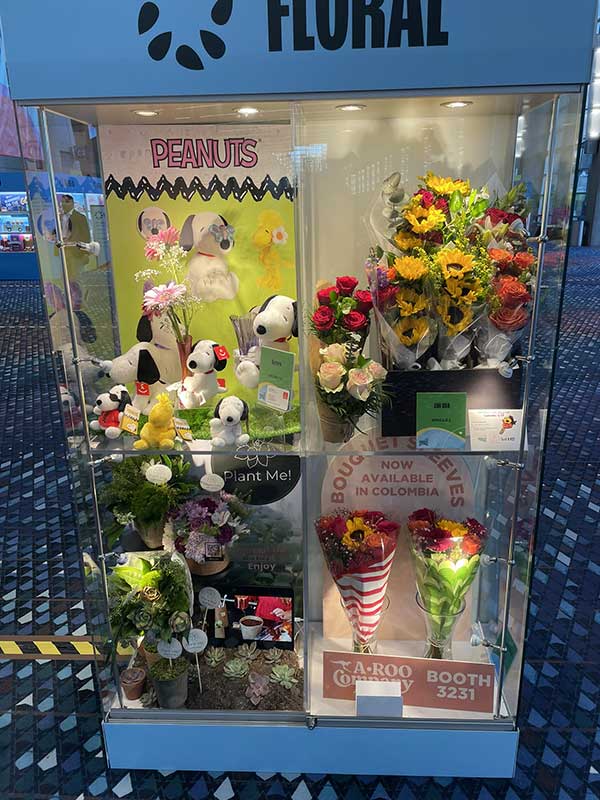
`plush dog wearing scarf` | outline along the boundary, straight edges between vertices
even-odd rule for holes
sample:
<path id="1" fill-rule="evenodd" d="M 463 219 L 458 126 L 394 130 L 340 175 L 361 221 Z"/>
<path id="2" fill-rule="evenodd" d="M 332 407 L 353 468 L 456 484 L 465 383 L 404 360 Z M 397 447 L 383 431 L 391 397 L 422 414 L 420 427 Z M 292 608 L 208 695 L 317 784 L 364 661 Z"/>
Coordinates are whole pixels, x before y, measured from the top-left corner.
<path id="1" fill-rule="evenodd" d="M 225 387 L 219 384 L 216 374 L 224 370 L 228 362 L 228 354 L 226 348 L 211 340 L 201 340 L 195 344 L 187 362 L 187 368 L 192 374 L 186 378 L 178 392 L 178 397 L 183 408 L 188 409 L 196 408 L 206 404 L 211 398 L 226 391 Z"/>
<path id="2" fill-rule="evenodd" d="M 247 388 L 257 388 L 259 379 L 260 359 L 261 347 L 267 347 L 289 352 L 289 343 L 291 339 L 298 337 L 298 319 L 297 302 L 289 297 L 281 295 L 273 295 L 265 300 L 255 316 L 253 324 L 253 330 L 259 341 L 258 347 L 250 349 L 246 359 L 242 360 L 236 368 L 236 378 Z"/>

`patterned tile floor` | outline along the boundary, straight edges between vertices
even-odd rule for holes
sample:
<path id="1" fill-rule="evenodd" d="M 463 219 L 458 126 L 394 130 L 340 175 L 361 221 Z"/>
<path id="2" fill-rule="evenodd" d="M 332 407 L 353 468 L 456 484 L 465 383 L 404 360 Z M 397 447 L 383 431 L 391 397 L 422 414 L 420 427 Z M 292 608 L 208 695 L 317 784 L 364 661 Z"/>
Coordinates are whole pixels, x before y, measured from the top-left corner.
<path id="1" fill-rule="evenodd" d="M 99 798 L 222 800 L 290 797 L 294 800 L 462 800 L 539 799 L 580 800 L 600 796 L 600 734 L 598 726 L 598 702 L 600 695 L 600 451 L 600 337 L 600 251 L 578 250 L 571 255 L 543 493 L 520 716 L 521 740 L 516 777 L 512 781 L 415 779 L 311 775 L 254 775 L 211 773 L 116 772 L 107 769 L 99 727 L 99 707 L 90 663 L 0 659 L 0 799 L 5 800 L 84 800 Z M 64 465 L 65 453 L 49 349 L 37 285 L 24 283 L 0 284 L 0 587 L 0 634 L 86 634 L 77 540 Z"/>

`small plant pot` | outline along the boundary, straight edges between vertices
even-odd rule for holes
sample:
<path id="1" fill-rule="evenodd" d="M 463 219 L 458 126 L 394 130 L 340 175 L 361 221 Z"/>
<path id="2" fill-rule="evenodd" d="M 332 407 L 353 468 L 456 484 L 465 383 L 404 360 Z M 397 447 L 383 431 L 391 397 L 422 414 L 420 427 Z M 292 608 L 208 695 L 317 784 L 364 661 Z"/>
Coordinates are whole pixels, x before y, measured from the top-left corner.
<path id="1" fill-rule="evenodd" d="M 317 404 L 323 440 L 329 443 L 344 443 L 349 441 L 354 433 L 355 427 L 352 421 L 343 419 L 333 411 L 322 400 L 318 399 Z"/>
<path id="2" fill-rule="evenodd" d="M 250 615 L 240 618 L 240 628 L 243 640 L 248 641 L 256 640 L 262 631 L 263 625 L 263 619 L 259 617 Z"/>
<path id="3" fill-rule="evenodd" d="M 135 667 L 124 670 L 120 677 L 120 683 L 125 697 L 129 700 L 138 700 L 142 695 L 146 679 L 146 669 Z"/>
<path id="4" fill-rule="evenodd" d="M 140 538 L 149 549 L 159 549 L 163 547 L 163 543 L 164 521 L 150 524 L 144 524 L 136 520 L 134 524 L 137 532 Z"/>
<path id="5" fill-rule="evenodd" d="M 142 641 L 139 646 L 139 652 L 144 658 L 148 667 L 149 668 L 161 658 L 157 651 L 153 651 L 149 650 L 144 647 L 144 642 Z"/>
<path id="6" fill-rule="evenodd" d="M 224 571 L 231 563 L 227 552 L 224 553 L 224 558 L 220 560 L 200 562 L 193 561 L 192 559 L 186 558 L 190 573 L 201 576 L 210 576 L 218 574 Z"/>
<path id="7" fill-rule="evenodd" d="M 155 690 L 159 706 L 166 709 L 174 709 L 183 707 L 188 697 L 188 663 L 186 659 L 181 657 L 174 660 L 172 670 L 168 660 L 162 658 L 151 667 L 150 673 Z"/>

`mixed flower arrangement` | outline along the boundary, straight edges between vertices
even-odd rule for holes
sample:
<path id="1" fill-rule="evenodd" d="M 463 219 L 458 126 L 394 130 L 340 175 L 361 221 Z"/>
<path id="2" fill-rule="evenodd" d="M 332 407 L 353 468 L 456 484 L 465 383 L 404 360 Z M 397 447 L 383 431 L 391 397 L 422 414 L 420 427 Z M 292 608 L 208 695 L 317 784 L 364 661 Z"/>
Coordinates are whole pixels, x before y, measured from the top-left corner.
<path id="1" fill-rule="evenodd" d="M 528 322 L 535 257 L 528 247 L 524 219 L 524 186 L 514 187 L 505 198 L 491 205 L 485 188 L 472 188 L 468 180 L 439 177 L 428 171 L 409 201 L 389 216 L 384 237 L 390 247 L 373 249 L 366 265 L 383 349 L 389 365 L 405 369 L 420 366 L 437 369 L 459 369 L 467 362 L 473 367 L 478 359 L 484 366 L 493 365 L 509 355 L 515 338 L 489 349 L 490 329 L 506 334 L 521 330 Z"/>
<path id="2" fill-rule="evenodd" d="M 414 512 L 409 516 L 408 523 L 410 549 L 414 557 L 418 595 L 423 608 L 428 615 L 430 626 L 427 657 L 443 658 L 445 647 L 451 635 L 455 623 L 464 608 L 466 594 L 476 576 L 488 534 L 487 529 L 472 517 L 460 522 L 440 517 L 432 510 L 424 508 Z"/>
<path id="3" fill-rule="evenodd" d="M 201 301 L 194 296 L 185 278 L 188 254 L 179 244 L 180 232 L 172 226 L 161 231 L 157 235 L 148 237 L 145 247 L 145 257 L 148 262 L 155 264 L 157 268 L 148 268 L 135 274 L 136 280 L 145 282 L 143 312 L 149 317 L 165 317 L 172 330 L 177 342 L 182 369 L 182 380 L 187 374 L 187 359 L 192 349 L 191 325 L 195 314 L 201 306 Z M 154 280 L 161 277 L 169 282 L 154 286 Z"/>
<path id="4" fill-rule="evenodd" d="M 217 495 L 211 496 L 205 495 L 191 498 L 172 511 L 166 523 L 163 538 L 163 545 L 167 551 L 176 550 L 192 561 L 202 563 L 211 558 L 211 550 L 217 545 L 216 549 L 221 551 L 232 544 L 249 531 L 249 527 L 244 521 L 248 515 L 247 509 L 235 495 L 222 491 Z"/>

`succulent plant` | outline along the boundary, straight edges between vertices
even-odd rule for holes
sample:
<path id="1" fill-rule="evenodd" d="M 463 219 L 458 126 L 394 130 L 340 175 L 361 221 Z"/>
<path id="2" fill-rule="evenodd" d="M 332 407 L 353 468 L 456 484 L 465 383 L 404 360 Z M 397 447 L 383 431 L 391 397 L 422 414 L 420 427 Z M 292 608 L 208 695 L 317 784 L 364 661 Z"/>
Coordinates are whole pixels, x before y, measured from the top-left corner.
<path id="1" fill-rule="evenodd" d="M 249 669 L 248 662 L 240 658 L 235 658 L 227 663 L 224 668 L 224 673 L 227 678 L 232 679 L 243 679 L 248 675 Z"/>
<path id="2" fill-rule="evenodd" d="M 295 676 L 295 669 L 289 666 L 284 664 L 274 666 L 270 675 L 270 682 L 278 684 L 284 688 L 289 690 L 293 688 L 294 685 L 298 683 L 298 680 Z"/>
<path id="3" fill-rule="evenodd" d="M 259 655 L 256 643 L 249 644 L 244 644 L 238 648 L 238 657 L 246 661 L 253 661 Z"/>
<path id="4" fill-rule="evenodd" d="M 269 664 L 274 664 L 278 663 L 281 659 L 283 655 L 283 651 L 276 648 L 271 648 L 273 649 L 266 650 L 264 654 L 264 660 Z"/>
<path id="5" fill-rule="evenodd" d="M 223 649 L 214 647 L 209 647 L 205 653 L 205 659 L 208 666 L 212 668 L 216 668 L 225 658 L 225 653 Z"/>
<path id="6" fill-rule="evenodd" d="M 140 700 L 142 706 L 146 708 L 153 707 L 157 705 L 157 698 L 155 690 L 151 687 L 149 690 L 141 695 Z"/>
<path id="7" fill-rule="evenodd" d="M 245 694 L 246 696 L 254 706 L 258 706 L 262 700 L 270 691 L 269 678 L 266 676 L 256 672 L 250 672 L 249 677 L 249 684 Z"/>

